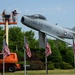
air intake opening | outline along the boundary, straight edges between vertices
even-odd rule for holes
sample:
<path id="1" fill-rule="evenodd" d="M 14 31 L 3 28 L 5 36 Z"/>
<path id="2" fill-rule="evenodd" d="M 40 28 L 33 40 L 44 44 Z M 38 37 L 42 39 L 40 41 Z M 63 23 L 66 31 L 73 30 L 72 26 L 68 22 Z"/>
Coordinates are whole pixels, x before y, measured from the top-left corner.
<path id="1" fill-rule="evenodd" d="M 21 19 L 22 24 L 23 23 L 25 19 L 24 18 L 23 16 Z"/>

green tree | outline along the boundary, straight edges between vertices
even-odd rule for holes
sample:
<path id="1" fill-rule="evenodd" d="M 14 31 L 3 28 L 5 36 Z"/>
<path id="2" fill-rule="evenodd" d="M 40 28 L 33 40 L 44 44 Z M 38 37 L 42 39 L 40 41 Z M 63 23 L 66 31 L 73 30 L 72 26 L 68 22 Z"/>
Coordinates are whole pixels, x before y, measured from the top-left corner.
<path id="1" fill-rule="evenodd" d="M 0 51 L 2 51 L 3 41 L 3 36 L 4 30 L 3 32 L 3 27 L 0 27 Z"/>
<path id="2" fill-rule="evenodd" d="M 65 58 L 65 62 L 69 63 L 69 64 L 73 65 L 74 59 L 74 55 L 73 50 L 69 50 L 67 49 L 65 56 L 64 60 Z"/>
<path id="3" fill-rule="evenodd" d="M 59 47 L 57 47 L 55 42 L 57 41 L 53 40 L 50 40 L 49 38 L 49 45 L 50 43 L 52 53 L 48 58 L 49 61 L 57 62 L 61 62 L 62 61 L 62 57 L 58 48 Z"/>
<path id="4" fill-rule="evenodd" d="M 21 28 L 17 27 L 10 27 L 9 30 L 9 45 L 11 50 L 12 48 L 12 51 L 16 50 L 16 48 L 19 50 L 23 50 L 24 42 L 24 34 L 21 30 Z"/>
<path id="5" fill-rule="evenodd" d="M 49 57 L 49 61 L 50 60 L 54 62 L 61 62 L 62 61 L 62 57 L 59 50 L 55 47 L 52 48 L 52 53 Z"/>
<path id="6" fill-rule="evenodd" d="M 30 48 L 37 48 L 38 46 L 38 42 L 39 41 L 35 40 L 34 34 L 35 35 L 33 31 L 31 30 L 26 32 L 25 31 L 25 35 L 27 39 L 30 46 Z"/>
<path id="7" fill-rule="evenodd" d="M 56 45 L 58 49 L 59 50 L 62 57 L 62 61 L 64 61 L 65 55 L 67 50 L 67 46 L 65 42 L 58 40 L 56 40 Z"/>

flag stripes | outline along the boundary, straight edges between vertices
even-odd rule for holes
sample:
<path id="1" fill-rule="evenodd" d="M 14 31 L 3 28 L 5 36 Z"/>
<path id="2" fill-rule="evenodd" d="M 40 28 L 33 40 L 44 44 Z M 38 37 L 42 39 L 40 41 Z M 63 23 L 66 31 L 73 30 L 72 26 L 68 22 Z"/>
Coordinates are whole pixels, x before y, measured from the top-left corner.
<path id="1" fill-rule="evenodd" d="M 27 42 L 25 48 L 26 46 L 26 52 L 29 58 L 30 56 L 31 58 L 31 52 L 28 44 Z"/>
<path id="2" fill-rule="evenodd" d="M 10 51 L 8 46 L 7 45 L 5 40 L 3 41 L 4 45 L 3 43 L 3 48 L 2 53 L 5 53 L 4 54 L 4 59 L 5 57 L 10 55 Z M 3 52 L 3 51 L 4 51 L 5 52 Z"/>
<path id="3" fill-rule="evenodd" d="M 48 42 L 48 39 L 46 42 L 46 48 L 45 53 L 47 57 L 51 54 L 52 54 L 51 48 Z"/>
<path id="4" fill-rule="evenodd" d="M 30 48 L 28 42 L 26 38 L 23 39 L 25 39 L 24 43 L 25 43 L 26 52 L 29 58 L 30 56 L 31 58 L 31 53 Z"/>

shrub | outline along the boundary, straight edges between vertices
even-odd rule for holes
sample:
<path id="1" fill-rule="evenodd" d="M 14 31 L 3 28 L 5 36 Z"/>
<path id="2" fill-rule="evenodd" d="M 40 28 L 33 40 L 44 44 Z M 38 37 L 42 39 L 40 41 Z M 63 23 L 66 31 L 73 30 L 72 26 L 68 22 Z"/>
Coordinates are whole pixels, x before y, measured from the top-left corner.
<path id="1" fill-rule="evenodd" d="M 54 63 L 50 62 L 49 61 L 48 68 L 50 70 L 54 70 Z"/>
<path id="2" fill-rule="evenodd" d="M 60 69 L 60 63 L 54 63 L 54 67 Z"/>
<path id="3" fill-rule="evenodd" d="M 65 56 L 65 62 L 66 62 L 72 65 L 72 64 L 74 61 L 74 55 L 72 50 L 67 50 Z"/>
<path id="4" fill-rule="evenodd" d="M 19 51 L 15 51 L 17 54 L 19 62 L 20 61 L 24 61 L 24 56 L 23 52 Z"/>
<path id="5" fill-rule="evenodd" d="M 44 69 L 44 65 L 43 62 L 39 61 L 31 61 L 30 64 L 30 69 L 33 70 L 40 70 Z"/>
<path id="6" fill-rule="evenodd" d="M 73 69 L 73 66 L 68 63 L 62 62 L 60 64 L 60 68 L 63 69 Z"/>

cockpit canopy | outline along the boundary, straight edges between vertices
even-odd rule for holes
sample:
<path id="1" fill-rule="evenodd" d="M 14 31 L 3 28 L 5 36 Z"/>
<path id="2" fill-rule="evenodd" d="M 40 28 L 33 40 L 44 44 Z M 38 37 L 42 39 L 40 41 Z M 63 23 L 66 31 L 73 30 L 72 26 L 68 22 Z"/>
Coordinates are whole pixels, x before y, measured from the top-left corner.
<path id="1" fill-rule="evenodd" d="M 26 16 L 34 19 L 39 19 L 46 20 L 46 19 L 43 15 L 37 14 L 29 16 L 28 15 Z"/>

